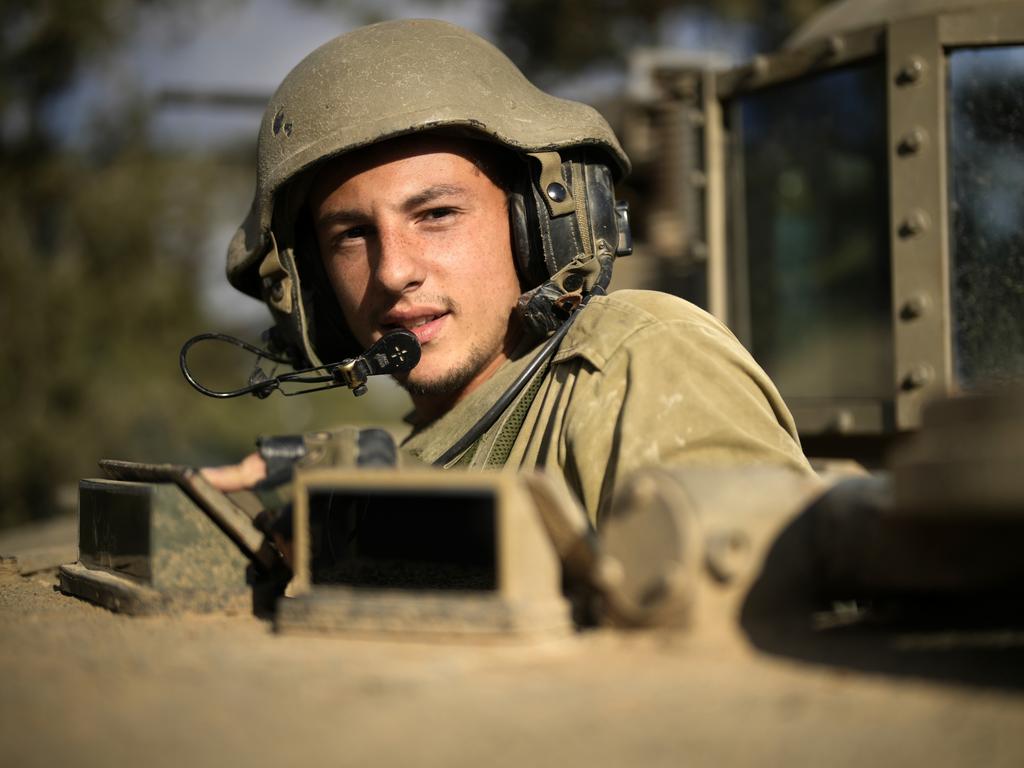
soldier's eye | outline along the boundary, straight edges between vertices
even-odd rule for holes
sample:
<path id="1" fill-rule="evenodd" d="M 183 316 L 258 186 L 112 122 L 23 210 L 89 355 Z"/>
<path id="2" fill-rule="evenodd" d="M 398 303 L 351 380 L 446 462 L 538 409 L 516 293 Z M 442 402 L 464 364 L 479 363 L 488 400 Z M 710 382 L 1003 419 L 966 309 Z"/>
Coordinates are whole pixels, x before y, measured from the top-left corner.
<path id="1" fill-rule="evenodd" d="M 356 241 L 368 238 L 374 233 L 374 227 L 367 225 L 356 225 L 343 230 L 334 235 L 331 239 L 331 244 L 335 247 L 344 247 Z"/>

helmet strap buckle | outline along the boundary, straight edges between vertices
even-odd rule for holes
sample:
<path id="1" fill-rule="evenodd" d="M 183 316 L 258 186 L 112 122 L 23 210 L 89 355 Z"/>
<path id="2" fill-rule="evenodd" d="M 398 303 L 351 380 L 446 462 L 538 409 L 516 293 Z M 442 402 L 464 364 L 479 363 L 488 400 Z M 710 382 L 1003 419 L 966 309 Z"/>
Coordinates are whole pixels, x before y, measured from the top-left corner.
<path id="1" fill-rule="evenodd" d="M 547 205 L 549 213 L 552 218 L 574 213 L 576 209 L 576 204 L 570 186 L 564 177 L 562 169 L 562 159 L 558 152 L 528 153 L 539 165 L 540 170 L 535 182 L 541 197 Z"/>

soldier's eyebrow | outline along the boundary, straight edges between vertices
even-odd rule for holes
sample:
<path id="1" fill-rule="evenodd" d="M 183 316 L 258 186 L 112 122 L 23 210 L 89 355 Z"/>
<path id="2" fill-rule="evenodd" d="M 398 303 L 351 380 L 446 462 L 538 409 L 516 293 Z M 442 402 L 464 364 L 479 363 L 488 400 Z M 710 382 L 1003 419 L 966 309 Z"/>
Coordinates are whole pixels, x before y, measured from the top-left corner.
<path id="1" fill-rule="evenodd" d="M 420 192 L 405 199 L 401 205 L 401 209 L 406 212 L 409 212 L 442 197 L 453 195 L 465 194 L 467 192 L 466 188 L 458 185 L 444 184 L 438 184 L 427 188 Z"/>
<path id="2" fill-rule="evenodd" d="M 315 226 L 321 227 L 331 225 L 337 225 L 344 226 L 364 220 L 366 215 L 357 210 L 350 210 L 346 209 L 342 210 L 331 211 L 315 217 Z"/>
<path id="3" fill-rule="evenodd" d="M 467 189 L 459 185 L 447 184 L 437 184 L 429 187 L 403 200 L 399 205 L 399 209 L 407 213 L 440 198 L 452 195 L 458 195 L 467 193 Z M 363 221 L 368 217 L 366 213 L 358 209 L 340 209 L 327 212 L 317 216 L 315 224 L 320 227 L 334 225 L 345 226 Z"/>

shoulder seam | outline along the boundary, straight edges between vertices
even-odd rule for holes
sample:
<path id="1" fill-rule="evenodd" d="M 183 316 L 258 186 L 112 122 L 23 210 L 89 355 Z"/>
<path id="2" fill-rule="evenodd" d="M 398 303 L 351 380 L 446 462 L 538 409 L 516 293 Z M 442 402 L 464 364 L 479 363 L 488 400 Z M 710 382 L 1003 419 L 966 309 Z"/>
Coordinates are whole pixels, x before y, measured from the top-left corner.
<path id="1" fill-rule="evenodd" d="M 552 360 L 552 364 L 558 364 L 578 356 L 584 358 L 598 368 L 603 367 L 609 358 L 631 339 L 637 335 L 657 326 L 687 326 L 697 329 L 705 329 L 728 338 L 732 335 L 723 327 L 719 327 L 717 320 L 709 323 L 701 319 L 679 318 L 662 318 L 643 307 L 621 301 L 615 301 L 613 294 L 606 298 L 612 301 L 602 302 L 604 309 L 622 313 L 628 313 L 637 324 L 616 339 L 610 349 L 608 355 L 597 354 L 595 350 L 587 350 L 586 337 L 575 342 L 570 346 L 560 348 Z M 573 337 L 571 330 L 569 338 Z"/>

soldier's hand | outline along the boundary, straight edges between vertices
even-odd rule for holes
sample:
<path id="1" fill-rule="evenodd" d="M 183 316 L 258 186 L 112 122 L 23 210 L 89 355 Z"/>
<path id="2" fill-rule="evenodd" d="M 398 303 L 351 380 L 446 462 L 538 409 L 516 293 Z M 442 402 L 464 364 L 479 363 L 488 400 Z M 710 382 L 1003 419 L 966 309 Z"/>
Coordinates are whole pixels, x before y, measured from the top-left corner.
<path id="1" fill-rule="evenodd" d="M 250 488 L 266 477 L 267 472 L 265 460 L 257 452 L 248 455 L 238 464 L 215 467 L 201 468 L 201 474 L 209 483 L 222 492 L 232 492 Z"/>

